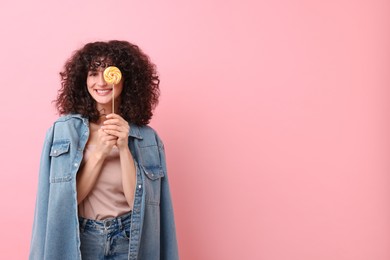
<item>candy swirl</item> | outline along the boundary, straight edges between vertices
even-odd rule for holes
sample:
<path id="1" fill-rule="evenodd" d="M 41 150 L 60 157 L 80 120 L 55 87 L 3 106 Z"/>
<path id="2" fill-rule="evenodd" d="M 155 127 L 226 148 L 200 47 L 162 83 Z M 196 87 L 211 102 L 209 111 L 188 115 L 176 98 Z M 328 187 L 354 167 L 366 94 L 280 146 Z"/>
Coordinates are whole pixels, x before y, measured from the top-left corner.
<path id="1" fill-rule="evenodd" d="M 112 66 L 108 66 L 104 71 L 104 75 L 103 73 L 104 79 L 108 84 L 118 84 L 120 81 L 122 76 L 121 72 L 118 67 Z"/>

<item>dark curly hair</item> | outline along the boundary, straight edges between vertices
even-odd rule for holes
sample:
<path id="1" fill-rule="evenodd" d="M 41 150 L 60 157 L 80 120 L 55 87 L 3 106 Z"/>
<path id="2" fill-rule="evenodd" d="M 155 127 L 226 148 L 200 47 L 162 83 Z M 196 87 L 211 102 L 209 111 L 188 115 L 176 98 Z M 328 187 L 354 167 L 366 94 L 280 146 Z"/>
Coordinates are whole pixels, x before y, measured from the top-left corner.
<path id="1" fill-rule="evenodd" d="M 60 72 L 61 80 L 61 86 L 57 98 L 54 102 L 60 115 L 67 114 L 80 114 L 93 122 L 97 122 L 100 114 L 96 107 L 96 103 L 89 93 L 86 85 L 87 75 L 89 70 L 96 70 L 100 67 L 115 66 L 121 70 L 124 81 L 119 110 L 120 115 L 127 121 L 140 125 L 145 125 L 149 123 L 154 109 L 158 103 L 158 99 L 160 94 L 159 85 L 159 78 L 157 74 L 155 65 L 151 62 L 148 56 L 141 51 L 139 47 L 126 41 L 115 41 L 87 43 L 83 48 L 76 51 L 68 61 L 64 64 L 64 70 Z"/>

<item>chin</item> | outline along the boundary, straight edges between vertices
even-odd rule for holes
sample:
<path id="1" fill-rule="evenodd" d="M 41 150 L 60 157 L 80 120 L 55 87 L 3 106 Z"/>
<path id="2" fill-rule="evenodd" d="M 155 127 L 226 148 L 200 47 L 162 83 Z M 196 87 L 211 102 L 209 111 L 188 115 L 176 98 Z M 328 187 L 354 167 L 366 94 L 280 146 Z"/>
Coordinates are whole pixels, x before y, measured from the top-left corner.
<path id="1" fill-rule="evenodd" d="M 103 105 L 111 105 L 112 101 L 111 103 L 111 100 L 107 101 L 103 100 L 96 100 L 95 98 L 95 102 L 98 104 Z"/>

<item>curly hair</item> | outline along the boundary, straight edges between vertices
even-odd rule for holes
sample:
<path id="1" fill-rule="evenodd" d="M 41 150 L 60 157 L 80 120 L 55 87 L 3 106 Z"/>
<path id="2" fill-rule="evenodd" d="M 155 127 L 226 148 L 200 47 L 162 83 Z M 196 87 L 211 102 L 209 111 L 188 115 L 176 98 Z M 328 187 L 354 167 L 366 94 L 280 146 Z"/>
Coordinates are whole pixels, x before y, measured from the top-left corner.
<path id="1" fill-rule="evenodd" d="M 80 114 L 93 122 L 97 122 L 100 114 L 96 107 L 96 103 L 89 93 L 86 84 L 88 71 L 92 70 L 96 70 L 100 67 L 115 66 L 121 70 L 124 81 L 119 110 L 120 115 L 126 120 L 138 125 L 145 125 L 149 123 L 152 116 L 154 108 L 157 106 L 160 93 L 159 86 L 160 81 L 156 71 L 156 68 L 147 55 L 141 51 L 139 47 L 126 41 L 115 41 L 87 43 L 83 48 L 76 51 L 68 61 L 64 64 L 64 70 L 60 72 L 61 80 L 61 86 L 57 98 L 54 102 L 60 115 L 67 114 Z"/>

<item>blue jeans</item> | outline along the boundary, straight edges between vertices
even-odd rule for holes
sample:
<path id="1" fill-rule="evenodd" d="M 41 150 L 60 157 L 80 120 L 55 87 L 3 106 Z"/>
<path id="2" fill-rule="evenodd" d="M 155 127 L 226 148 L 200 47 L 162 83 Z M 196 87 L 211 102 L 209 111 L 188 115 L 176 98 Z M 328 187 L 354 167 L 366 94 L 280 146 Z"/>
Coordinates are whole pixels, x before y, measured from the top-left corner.
<path id="1" fill-rule="evenodd" d="M 103 220 L 92 220 L 79 217 L 80 229 L 80 236 L 81 244 L 80 248 L 82 257 L 83 260 L 106 260 L 110 259 L 115 260 L 128 260 L 130 226 L 131 212 L 126 214 L 115 218 L 111 218 Z"/>

